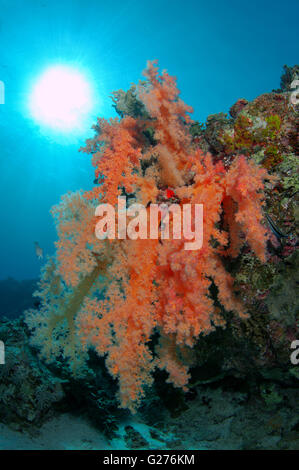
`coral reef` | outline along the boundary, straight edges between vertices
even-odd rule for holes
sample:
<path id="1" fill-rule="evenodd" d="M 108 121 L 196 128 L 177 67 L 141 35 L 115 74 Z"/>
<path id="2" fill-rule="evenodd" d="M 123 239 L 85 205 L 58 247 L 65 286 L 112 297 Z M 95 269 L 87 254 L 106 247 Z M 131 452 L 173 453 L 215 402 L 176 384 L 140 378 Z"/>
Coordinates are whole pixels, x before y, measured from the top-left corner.
<path id="1" fill-rule="evenodd" d="M 59 403 L 64 398 L 64 394 L 61 380 L 50 373 L 44 365 L 39 362 L 35 354 L 33 354 L 29 345 L 27 332 L 22 317 L 12 321 L 5 319 L 0 319 L 0 337 L 5 345 L 5 365 L 1 365 L 0 370 L 0 421 L 4 423 L 8 423 L 16 429 L 29 429 L 33 426 L 38 427 L 47 419 L 51 417 L 55 411 L 55 405 Z"/>
<path id="2" fill-rule="evenodd" d="M 160 76 L 155 63 L 149 63 L 145 72 L 146 80 L 126 93 L 120 90 L 114 94 L 114 105 L 121 118 L 108 121 L 100 118 L 94 127 L 95 137 L 87 141 L 82 151 L 92 155 L 96 184 L 90 191 L 67 194 L 53 211 L 58 233 L 56 256 L 49 260 L 43 271 L 37 295 L 40 300 L 39 309 L 27 312 L 26 321 L 32 332 L 32 343 L 48 363 L 64 369 L 82 383 L 91 373 L 89 361 L 91 348 L 104 359 L 114 387 L 116 379 L 119 387 L 118 398 L 120 405 L 134 413 L 147 393 L 147 402 L 152 403 L 149 386 L 161 387 L 162 379 L 186 393 L 189 380 L 191 388 L 232 376 L 250 382 L 251 389 L 258 390 L 258 381 L 272 378 L 278 370 L 291 386 L 295 380 L 288 362 L 289 343 L 296 332 L 298 310 L 286 315 L 272 307 L 280 293 L 276 286 L 289 288 L 291 297 L 296 295 L 293 274 L 298 265 L 295 253 L 298 237 L 296 222 L 299 214 L 296 208 L 297 191 L 298 115 L 289 101 L 289 92 L 264 94 L 250 103 L 242 98 L 230 109 L 230 119 L 223 113 L 209 117 L 205 126 L 190 120 L 191 108 L 180 100 L 175 79 L 164 72 Z M 184 241 L 173 237 L 169 239 L 99 239 L 95 237 L 96 218 L 95 210 L 99 202 L 116 206 L 118 196 L 127 196 L 127 204 L 142 203 L 149 210 L 150 203 L 204 204 L 204 240 L 201 250 L 184 250 Z M 282 228 L 287 230 L 287 239 L 278 241 L 270 230 L 264 211 Z M 286 329 L 282 341 L 279 328 Z M 290 263 L 295 266 L 288 271 L 284 268 Z"/>
<path id="3" fill-rule="evenodd" d="M 283 92 L 287 92 L 291 90 L 291 85 L 294 80 L 299 79 L 299 66 L 297 65 L 290 67 L 286 65 L 284 65 L 283 70 L 284 68 L 284 73 L 281 77 L 280 88 L 281 89 L 277 91 Z"/>
<path id="4" fill-rule="evenodd" d="M 280 449 L 298 449 L 298 404 L 296 400 L 296 389 L 285 386 L 261 385 L 261 397 L 253 397 L 243 390 L 236 390 L 230 382 L 225 382 L 220 386 L 200 385 L 197 389 L 196 396 L 188 404 L 188 409 L 178 416 L 166 417 L 159 422 L 158 430 L 172 436 L 173 447 L 170 442 L 166 443 L 168 448 L 181 449 L 189 445 L 191 449 L 219 450 Z"/>

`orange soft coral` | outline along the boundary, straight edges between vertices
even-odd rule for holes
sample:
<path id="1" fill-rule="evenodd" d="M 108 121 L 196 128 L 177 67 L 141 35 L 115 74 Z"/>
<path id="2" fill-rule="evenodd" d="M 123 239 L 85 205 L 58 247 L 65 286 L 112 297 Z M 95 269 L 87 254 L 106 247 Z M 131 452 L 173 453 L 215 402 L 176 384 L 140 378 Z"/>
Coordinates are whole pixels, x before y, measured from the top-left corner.
<path id="1" fill-rule="evenodd" d="M 133 172 L 134 167 L 138 166 L 141 155 L 140 143 L 136 139 L 138 131 L 136 120 L 130 117 L 126 117 L 119 122 L 118 119 L 111 119 L 109 122 L 104 119 L 98 119 L 98 123 L 94 128 L 100 131 L 99 135 L 92 140 L 88 140 L 86 148 L 80 149 L 86 152 L 93 152 L 93 158 L 92 162 L 95 169 L 95 175 L 96 179 L 103 177 L 103 186 L 94 188 L 84 195 L 88 199 L 101 198 L 104 202 L 116 205 L 118 195 L 120 195 L 120 188 L 122 187 L 129 193 L 133 192 L 134 183 L 136 183 L 136 176 Z"/>
<path id="2" fill-rule="evenodd" d="M 245 309 L 233 292 L 233 279 L 222 264 L 222 255 L 236 256 L 246 239 L 252 249 L 261 260 L 265 260 L 265 230 L 262 224 L 263 182 L 268 174 L 243 156 L 237 157 L 227 171 L 221 163 L 214 163 L 211 155 L 206 155 L 192 147 L 188 127 L 190 108 L 180 100 L 175 80 L 165 72 L 160 77 L 154 63 L 149 63 L 146 73 L 147 83 L 139 86 L 139 97 L 147 108 L 150 119 L 126 117 L 110 121 L 98 120 L 95 138 L 88 141 L 84 151 L 92 153 L 96 179 L 102 176 L 102 183 L 84 194 L 70 195 L 54 211 L 57 219 L 59 239 L 57 246 L 56 267 L 51 274 L 59 278 L 59 297 L 68 301 L 59 300 L 59 312 L 51 310 L 53 303 L 49 301 L 52 285 L 48 276 L 41 285 L 40 295 L 43 299 L 42 318 L 35 326 L 35 338 L 36 342 L 48 315 L 48 342 L 62 340 L 59 335 L 53 336 L 55 322 L 62 320 L 66 308 L 72 335 L 76 336 L 84 352 L 90 345 L 101 355 L 106 356 L 106 365 L 112 376 L 118 379 L 120 404 L 134 412 L 144 393 L 144 386 L 152 383 L 152 373 L 156 366 L 168 371 L 170 383 L 185 389 L 189 378 L 186 348 L 192 348 L 200 334 L 207 334 L 217 327 L 225 324 L 220 308 L 215 306 L 216 299 L 210 287 L 217 286 L 218 300 L 226 310 L 230 310 L 241 316 L 246 315 Z M 199 250 L 184 250 L 184 240 L 170 238 L 166 240 L 98 240 L 94 234 L 95 221 L 94 208 L 101 202 L 108 202 L 114 206 L 120 194 L 131 194 L 138 203 L 167 203 L 174 198 L 178 204 L 203 204 L 203 247 Z M 156 331 L 160 338 L 159 346 L 154 351 L 150 341 Z M 146 139 L 146 131 L 149 126 L 154 131 L 154 138 Z M 29 323 L 34 326 L 34 316 L 31 312 Z M 65 341 L 58 351 L 67 347 Z M 45 341 L 45 332 L 39 336 Z"/>
<path id="3" fill-rule="evenodd" d="M 149 79 L 145 86 L 140 86 L 139 95 L 152 118 L 154 118 L 155 137 L 158 141 L 155 149 L 161 168 L 162 178 L 166 185 L 171 187 L 182 186 L 184 182 L 182 170 L 188 161 L 188 152 L 191 142 L 191 136 L 186 131 L 184 123 L 190 122 L 190 118 L 188 114 L 192 112 L 192 108 L 184 103 L 179 97 L 179 92 L 176 86 L 175 78 L 170 76 L 164 71 L 161 77 L 158 74 L 158 68 L 155 67 L 156 61 L 148 62 L 148 66 L 144 74 Z"/>
<path id="4" fill-rule="evenodd" d="M 242 155 L 233 162 L 233 163 L 225 178 L 225 190 L 226 196 L 231 198 L 236 204 L 236 211 L 234 217 L 236 222 L 244 232 L 247 240 L 255 253 L 263 263 L 266 261 L 265 253 L 266 237 L 266 230 L 261 224 L 263 217 L 261 209 L 263 198 L 263 180 L 267 177 L 268 173 L 264 168 L 258 167 L 251 161 L 249 161 Z"/>

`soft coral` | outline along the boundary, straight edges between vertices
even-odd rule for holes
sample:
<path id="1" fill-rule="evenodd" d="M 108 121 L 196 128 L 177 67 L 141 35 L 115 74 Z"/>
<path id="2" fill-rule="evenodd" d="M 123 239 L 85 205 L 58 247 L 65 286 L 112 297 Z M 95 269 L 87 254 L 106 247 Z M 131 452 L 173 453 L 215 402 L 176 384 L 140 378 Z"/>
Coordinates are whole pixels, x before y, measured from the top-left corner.
<path id="1" fill-rule="evenodd" d="M 237 254 L 244 240 L 240 235 L 243 231 L 252 249 L 261 260 L 265 261 L 265 230 L 262 225 L 263 181 L 267 173 L 242 156 L 236 158 L 231 168 L 226 171 L 221 163 L 214 163 L 212 157 L 192 148 L 188 125 L 190 108 L 179 99 L 175 81 L 165 71 L 160 77 L 154 63 L 149 63 L 146 73 L 148 83 L 139 87 L 139 96 L 151 117 L 147 122 L 129 117 L 113 121 L 98 120 L 95 137 L 87 142 L 85 151 L 92 154 L 97 178 L 103 174 L 104 183 L 81 196 L 71 195 L 56 210 L 59 238 L 57 245 L 57 267 L 53 274 L 60 277 L 60 310 L 58 315 L 51 311 L 49 278 L 42 284 L 40 294 L 43 300 L 43 324 L 53 325 L 63 319 L 63 299 L 71 289 L 81 288 L 81 296 L 77 296 L 71 326 L 84 351 L 90 345 L 101 355 L 106 355 L 106 364 L 111 374 L 120 381 L 120 405 L 134 411 L 144 393 L 144 384 L 152 384 L 152 373 L 155 367 L 165 368 L 169 374 L 169 380 L 176 386 L 185 388 L 189 378 L 186 351 L 193 346 L 199 335 L 209 333 L 218 325 L 224 325 L 224 320 L 211 294 L 211 285 L 217 286 L 218 300 L 224 308 L 245 316 L 245 309 L 233 293 L 233 279 L 223 266 L 221 256 Z M 184 240 L 111 240 L 99 241 L 93 234 L 95 224 L 94 209 L 99 202 L 117 203 L 117 195 L 133 193 L 138 202 L 159 202 L 166 187 L 170 187 L 179 204 L 204 204 L 204 242 L 200 251 L 184 251 Z M 31 312 L 29 323 L 36 328 L 35 340 L 45 341 L 41 323 L 34 323 L 34 316 Z M 154 352 L 150 342 L 155 331 L 160 335 L 159 345 Z M 147 125 L 154 129 L 154 139 L 145 140 Z M 47 342 L 54 341 L 51 325 Z M 105 298 L 101 297 L 104 282 Z"/>

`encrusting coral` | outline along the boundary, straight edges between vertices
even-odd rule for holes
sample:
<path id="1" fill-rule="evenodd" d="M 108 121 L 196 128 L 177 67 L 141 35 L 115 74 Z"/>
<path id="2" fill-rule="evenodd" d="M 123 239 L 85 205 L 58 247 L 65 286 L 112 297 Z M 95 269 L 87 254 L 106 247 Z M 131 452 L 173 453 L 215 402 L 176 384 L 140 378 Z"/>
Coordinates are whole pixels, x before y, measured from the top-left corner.
<path id="1" fill-rule="evenodd" d="M 175 79 L 164 72 L 160 76 L 155 62 L 149 62 L 145 74 L 147 81 L 139 84 L 137 96 L 147 111 L 135 118 L 124 113 L 121 119 L 99 120 L 94 127 L 96 136 L 88 140 L 83 151 L 92 155 L 97 185 L 89 191 L 66 195 L 60 204 L 53 209 L 58 231 L 57 253 L 44 269 L 37 296 L 42 300 L 40 310 L 27 312 L 27 323 L 33 331 L 33 343 L 40 347 L 43 356 L 49 363 L 55 359 L 68 361 L 71 371 L 82 375 L 89 346 L 93 347 L 100 356 L 105 356 L 107 367 L 111 375 L 119 381 L 119 400 L 122 407 L 135 411 L 144 395 L 145 386 L 152 384 L 154 368 L 165 369 L 172 384 L 185 390 L 188 382 L 192 348 L 200 334 L 205 335 L 225 323 L 219 304 L 227 311 L 232 311 L 241 317 L 246 317 L 248 313 L 233 291 L 234 278 L 225 270 L 223 260 L 237 256 L 246 241 L 261 262 L 265 262 L 267 233 L 262 214 L 264 179 L 272 180 L 266 170 L 243 155 L 237 155 L 228 168 L 193 146 L 190 129 L 192 122 L 189 115 L 193 110 L 180 99 Z M 203 204 L 203 244 L 200 250 L 184 250 L 184 239 L 111 239 L 99 240 L 95 235 L 96 218 L 95 209 L 101 202 L 116 205 L 118 196 L 122 195 L 149 208 L 151 203 Z M 211 293 L 212 286 L 216 287 L 217 299 Z M 155 334 L 160 341 L 152 341 Z"/>

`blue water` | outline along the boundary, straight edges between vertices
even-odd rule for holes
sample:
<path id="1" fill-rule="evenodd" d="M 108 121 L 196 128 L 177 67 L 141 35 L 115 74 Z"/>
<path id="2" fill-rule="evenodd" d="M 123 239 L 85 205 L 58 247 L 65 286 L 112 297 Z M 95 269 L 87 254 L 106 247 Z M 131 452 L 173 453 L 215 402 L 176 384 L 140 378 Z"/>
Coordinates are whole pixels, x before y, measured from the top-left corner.
<path id="1" fill-rule="evenodd" d="M 278 88 L 282 66 L 296 64 L 299 3 L 294 0 L 283 3 L 274 0 L 243 2 L 234 0 L 209 2 L 198 0 L 115 0 L 111 2 L 97 0 L 0 0 L 0 79 L 5 85 L 5 104 L 0 104 L 0 190 L 1 194 L 0 237 L 0 280 L 10 276 L 20 280 L 38 277 L 41 263 L 34 254 L 34 241 L 38 241 L 46 255 L 54 252 L 55 231 L 49 211 L 66 191 L 88 188 L 93 180 L 93 173 L 89 158 L 77 151 L 91 133 L 87 131 L 97 115 L 105 117 L 116 116 L 109 97 L 113 90 L 128 89 L 132 82 L 137 83 L 148 60 L 157 58 L 161 67 L 167 69 L 171 75 L 176 75 L 183 100 L 194 107 L 194 118 L 204 122 L 209 113 L 228 112 L 230 106 L 240 97 L 250 100 L 262 93 Z M 80 132 L 61 135 L 42 127 L 33 120 L 28 110 L 29 93 L 32 83 L 45 67 L 58 63 L 70 64 L 84 71 L 94 90 L 93 108 Z"/>

